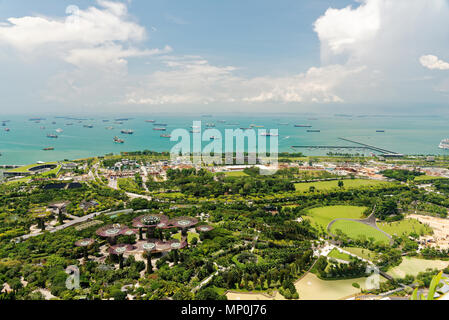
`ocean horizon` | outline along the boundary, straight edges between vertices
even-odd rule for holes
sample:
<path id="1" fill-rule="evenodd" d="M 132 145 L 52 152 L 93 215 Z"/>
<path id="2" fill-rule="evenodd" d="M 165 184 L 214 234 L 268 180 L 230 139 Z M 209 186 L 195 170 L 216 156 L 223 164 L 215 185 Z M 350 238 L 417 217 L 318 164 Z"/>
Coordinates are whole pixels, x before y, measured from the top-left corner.
<path id="1" fill-rule="evenodd" d="M 301 152 L 306 155 L 324 155 L 328 152 L 355 153 L 368 155 L 371 151 L 362 148 L 352 149 L 336 149 L 292 148 L 292 146 L 358 146 L 353 143 L 339 139 L 344 138 L 402 154 L 415 155 L 449 155 L 449 151 L 438 148 L 439 142 L 449 136 L 447 125 L 449 117 L 382 115 L 360 115 L 340 114 L 328 115 L 294 114 L 282 115 L 262 114 L 257 116 L 224 114 L 216 115 L 205 115 L 176 116 L 165 114 L 143 114 L 126 116 L 122 115 L 115 116 L 105 115 L 61 116 L 40 116 L 12 115 L 0 117 L 0 139 L 0 165 L 21 165 L 43 161 L 58 161 L 66 159 L 71 160 L 114 153 L 148 150 L 160 152 L 169 150 L 178 143 L 159 136 L 162 134 L 170 134 L 173 130 L 182 128 L 190 131 L 193 121 L 202 121 L 203 132 L 208 123 L 213 123 L 223 136 L 226 129 L 248 128 L 253 124 L 255 129 L 278 129 L 279 152 Z M 154 131 L 154 124 L 145 120 L 155 120 L 156 124 L 161 123 L 166 124 L 166 131 Z M 124 140 L 123 144 L 113 143 L 114 136 Z M 134 130 L 132 135 L 122 134 L 121 130 Z M 55 134 L 59 138 L 47 138 L 49 134 Z M 297 124 L 311 127 L 295 127 Z M 55 148 L 44 152 L 43 148 Z M 203 145 L 211 143 L 207 140 Z"/>

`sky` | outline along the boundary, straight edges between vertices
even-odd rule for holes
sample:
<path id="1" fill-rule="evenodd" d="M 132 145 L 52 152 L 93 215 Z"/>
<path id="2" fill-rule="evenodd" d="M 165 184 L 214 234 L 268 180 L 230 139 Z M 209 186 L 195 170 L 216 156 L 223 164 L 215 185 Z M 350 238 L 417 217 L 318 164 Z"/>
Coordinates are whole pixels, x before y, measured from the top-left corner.
<path id="1" fill-rule="evenodd" d="M 0 0 L 0 114 L 49 112 L 61 114 L 119 112 L 139 112 L 144 113 L 167 112 L 182 113 L 197 112 L 300 113 L 305 112 L 393 113 L 448 114 L 449 107 L 449 0 L 236 0 L 216 1 L 194 0 L 69 0 Z"/>

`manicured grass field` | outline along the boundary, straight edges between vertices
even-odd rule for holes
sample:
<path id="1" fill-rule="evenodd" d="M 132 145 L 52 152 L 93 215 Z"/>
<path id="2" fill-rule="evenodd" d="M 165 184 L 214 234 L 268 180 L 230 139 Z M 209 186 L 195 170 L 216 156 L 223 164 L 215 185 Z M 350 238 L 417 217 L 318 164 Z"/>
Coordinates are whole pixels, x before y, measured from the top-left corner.
<path id="1" fill-rule="evenodd" d="M 23 173 L 27 173 L 31 172 L 29 170 L 35 167 L 46 165 L 57 165 L 57 162 L 46 162 L 48 163 L 40 164 L 32 164 L 24 166 L 23 166 L 9 170 L 6 171 L 8 172 Z"/>
<path id="2" fill-rule="evenodd" d="M 435 180 L 446 179 L 448 178 L 442 177 L 432 176 L 423 175 L 415 177 L 414 181 L 421 182 L 430 181 Z"/>
<path id="3" fill-rule="evenodd" d="M 334 248 L 328 255 L 328 257 L 338 259 L 347 261 L 351 261 L 351 258 L 354 258 L 348 254 L 340 252 L 340 251 Z"/>
<path id="4" fill-rule="evenodd" d="M 430 260 L 420 259 L 413 257 L 404 257 L 402 263 L 398 266 L 391 269 L 387 273 L 395 278 L 404 278 L 407 274 L 415 276 L 420 272 L 423 272 L 430 268 L 431 269 L 436 269 L 441 270 L 445 268 L 449 265 L 449 261 L 435 260 Z"/>
<path id="5" fill-rule="evenodd" d="M 353 221 L 340 220 L 336 222 L 332 225 L 331 232 L 336 234 L 336 230 L 340 229 L 342 232 L 352 239 L 357 239 L 361 236 L 365 236 L 366 239 L 373 238 L 375 242 L 380 242 L 387 243 L 390 241 L 388 237 L 379 231 L 369 226 L 359 222 Z"/>
<path id="6" fill-rule="evenodd" d="M 372 261 L 377 259 L 378 254 L 375 252 L 371 251 L 367 249 L 354 247 L 344 247 L 343 250 L 347 251 L 364 259 Z"/>
<path id="7" fill-rule="evenodd" d="M 242 171 L 233 171 L 229 172 L 224 172 L 225 175 L 229 177 L 241 177 L 248 176 L 247 174 Z"/>
<path id="8" fill-rule="evenodd" d="M 418 233 L 416 234 L 421 235 L 432 234 L 432 229 L 428 226 L 421 223 L 415 219 L 405 219 L 403 220 L 389 223 L 383 222 L 377 223 L 378 227 L 382 230 L 386 232 L 391 235 L 395 235 L 399 236 L 404 235 L 408 235 L 413 232 Z"/>
<path id="9" fill-rule="evenodd" d="M 340 218 L 360 219 L 363 218 L 363 214 L 367 207 L 349 206 L 329 206 L 327 207 L 322 207 L 310 209 L 307 214 L 306 218 L 310 220 L 312 224 L 319 225 L 317 226 L 322 227 L 326 230 L 329 223 L 335 219 Z"/>
<path id="10" fill-rule="evenodd" d="M 316 191 L 325 191 L 335 189 L 340 189 L 338 186 L 338 180 L 331 181 L 324 181 L 304 183 L 296 183 L 295 185 L 296 191 L 304 192 L 309 191 L 311 186 L 314 186 Z M 355 188 L 365 186 L 373 186 L 385 184 L 388 184 L 389 182 L 375 180 L 355 179 L 343 179 L 344 188 Z"/>

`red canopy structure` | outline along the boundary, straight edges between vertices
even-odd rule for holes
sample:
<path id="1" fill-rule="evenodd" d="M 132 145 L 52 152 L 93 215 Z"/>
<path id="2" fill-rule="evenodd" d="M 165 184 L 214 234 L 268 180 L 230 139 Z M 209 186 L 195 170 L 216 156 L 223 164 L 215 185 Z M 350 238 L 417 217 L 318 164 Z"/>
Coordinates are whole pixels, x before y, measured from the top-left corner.
<path id="1" fill-rule="evenodd" d="M 214 230 L 214 227 L 209 225 L 200 225 L 202 226 L 197 226 L 196 229 L 198 232 L 208 232 Z"/>
<path id="2" fill-rule="evenodd" d="M 95 240 L 90 238 L 85 238 L 87 239 L 82 239 L 75 242 L 75 246 L 80 247 L 88 247 L 95 243 Z"/>
<path id="3" fill-rule="evenodd" d="M 97 235 L 103 238 L 107 238 L 109 242 L 113 243 L 114 239 L 120 235 L 125 231 L 129 229 L 127 226 L 119 224 L 112 224 L 114 225 L 110 225 L 99 228 L 96 232 Z"/>

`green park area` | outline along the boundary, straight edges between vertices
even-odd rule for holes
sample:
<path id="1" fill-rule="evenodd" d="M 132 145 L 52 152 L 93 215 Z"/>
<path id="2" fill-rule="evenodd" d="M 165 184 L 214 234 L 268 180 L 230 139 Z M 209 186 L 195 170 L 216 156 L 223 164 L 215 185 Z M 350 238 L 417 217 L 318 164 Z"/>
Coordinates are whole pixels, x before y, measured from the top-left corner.
<path id="1" fill-rule="evenodd" d="M 377 259 L 379 254 L 370 250 L 364 248 L 352 247 L 345 247 L 342 249 L 357 256 L 364 259 L 368 260 L 373 261 Z"/>
<path id="2" fill-rule="evenodd" d="M 355 219 L 364 219 L 363 213 L 368 209 L 366 207 L 350 206 L 328 206 L 326 207 L 322 207 L 310 209 L 307 213 L 305 217 L 307 219 L 314 225 L 324 228 L 326 231 L 330 222 L 336 219 L 342 218 Z"/>
<path id="3" fill-rule="evenodd" d="M 340 220 L 335 222 L 332 226 L 330 231 L 335 234 L 337 234 L 337 230 L 340 230 L 351 239 L 358 239 L 362 237 L 366 239 L 374 238 L 374 242 L 388 243 L 390 240 L 387 236 L 378 230 L 372 227 L 357 221 Z"/>
<path id="4" fill-rule="evenodd" d="M 435 180 L 448 179 L 444 177 L 433 176 L 423 175 L 419 176 L 416 176 L 414 179 L 414 181 L 419 182 L 433 181 Z"/>
<path id="5" fill-rule="evenodd" d="M 311 187 L 315 187 L 315 191 L 326 191 L 334 189 L 341 189 L 338 185 L 338 181 L 343 181 L 343 188 L 357 188 L 367 186 L 375 186 L 388 184 L 388 182 L 375 180 L 357 179 L 347 179 L 343 180 L 339 180 L 325 181 L 302 183 L 296 183 L 295 186 L 296 191 L 304 192 L 309 191 Z"/>
<path id="6" fill-rule="evenodd" d="M 231 177 L 243 177 L 248 176 L 245 172 L 241 171 L 230 171 L 228 172 L 222 172 L 226 175 L 224 176 Z"/>
<path id="7" fill-rule="evenodd" d="M 328 255 L 328 257 L 338 259 L 340 260 L 351 261 L 352 256 L 346 253 L 340 252 L 338 249 L 334 248 Z"/>
<path id="8" fill-rule="evenodd" d="M 391 235 L 401 236 L 402 235 L 408 235 L 412 233 L 415 233 L 419 235 L 426 235 L 432 233 L 432 229 L 428 226 L 422 223 L 415 219 L 404 219 L 404 220 L 393 222 L 378 222 L 377 224 L 380 229 Z"/>
<path id="9" fill-rule="evenodd" d="M 441 270 L 445 268 L 449 265 L 449 261 L 420 259 L 413 257 L 404 257 L 400 265 L 393 268 L 387 272 L 390 275 L 395 278 L 403 278 L 407 275 L 412 275 L 417 277 L 418 273 L 426 271 L 428 269 L 436 269 Z"/>

